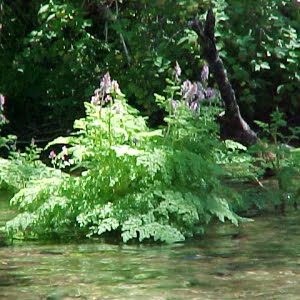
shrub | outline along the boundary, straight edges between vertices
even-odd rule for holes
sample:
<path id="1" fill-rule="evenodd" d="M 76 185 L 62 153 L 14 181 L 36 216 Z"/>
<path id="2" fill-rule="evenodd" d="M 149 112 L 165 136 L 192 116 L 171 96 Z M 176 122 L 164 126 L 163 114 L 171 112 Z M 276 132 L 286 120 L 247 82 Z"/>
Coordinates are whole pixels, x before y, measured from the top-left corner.
<path id="1" fill-rule="evenodd" d="M 215 147 L 218 143 L 214 122 L 207 108 L 212 105 L 211 100 L 206 108 L 203 98 L 198 96 L 207 90 L 200 84 L 183 85 L 184 99 L 180 95 L 180 88 L 177 81 L 169 81 L 165 96 L 156 95 L 158 103 L 167 110 L 168 115 L 165 120 L 168 125 L 157 130 L 150 129 L 139 112 L 128 104 L 116 81 L 111 81 L 108 72 L 103 78 L 90 103 L 85 103 L 86 117 L 75 121 L 74 126 L 75 131 L 71 136 L 58 138 L 48 145 L 64 144 L 63 150 L 57 154 L 51 151 L 54 166 L 78 168 L 82 171 L 80 176 L 70 176 L 60 172 L 49 177 L 31 181 L 15 195 L 11 202 L 20 209 L 19 215 L 7 224 L 7 230 L 12 236 L 21 233 L 41 237 L 65 237 L 69 235 L 94 237 L 99 236 L 121 237 L 124 242 L 131 240 L 152 240 L 166 242 L 176 242 L 203 232 L 205 225 L 215 217 L 222 221 L 228 219 L 237 225 L 239 218 L 232 210 L 228 200 L 234 200 L 233 194 L 221 186 L 218 177 L 223 173 L 215 162 Z"/>

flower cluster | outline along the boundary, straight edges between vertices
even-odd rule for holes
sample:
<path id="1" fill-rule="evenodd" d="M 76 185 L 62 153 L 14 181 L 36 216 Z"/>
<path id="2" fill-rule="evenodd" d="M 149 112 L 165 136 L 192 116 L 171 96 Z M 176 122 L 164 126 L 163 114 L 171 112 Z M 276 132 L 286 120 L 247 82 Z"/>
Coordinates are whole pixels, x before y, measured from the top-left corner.
<path id="1" fill-rule="evenodd" d="M 54 159 L 57 155 L 54 150 L 52 150 L 49 155 L 50 160 L 51 159 Z"/>
<path id="2" fill-rule="evenodd" d="M 51 151 L 48 156 L 51 161 L 52 165 L 60 168 L 64 168 L 71 165 L 74 162 L 72 161 L 74 160 L 70 159 L 69 152 L 68 148 L 65 146 L 63 146 L 61 152 L 57 154 L 54 150 Z"/>
<path id="3" fill-rule="evenodd" d="M 203 83 L 207 81 L 209 77 L 209 68 L 207 64 L 205 64 L 202 69 L 201 75 L 201 79 Z"/>
<path id="4" fill-rule="evenodd" d="M 105 104 L 106 103 L 112 101 L 112 97 L 116 95 L 121 93 L 118 82 L 114 80 L 111 80 L 110 74 L 107 72 L 103 77 L 101 81 L 100 82 L 100 87 L 95 90 L 93 95 L 91 99 L 91 103 L 95 105 Z"/>
<path id="5" fill-rule="evenodd" d="M 196 82 L 192 83 L 191 81 L 187 80 L 185 81 L 184 81 L 181 87 L 181 91 L 183 99 L 184 99 L 189 106 L 191 110 L 196 112 L 198 111 L 200 107 L 200 103 L 206 100 L 211 100 L 217 97 L 217 92 L 215 89 L 211 88 L 205 88 L 200 82 Z"/>
<path id="6" fill-rule="evenodd" d="M 207 81 L 209 77 L 209 68 L 207 64 L 205 64 L 202 69 L 201 76 L 201 82 L 192 82 L 189 80 L 185 80 L 181 86 L 181 91 L 182 97 L 193 112 L 198 112 L 200 108 L 200 103 L 205 100 L 210 100 L 217 97 L 218 95 L 216 90 L 207 86 Z M 181 69 L 177 61 L 174 70 L 175 78 L 177 81 L 181 73 Z M 176 110 L 178 104 L 174 99 L 171 104 L 173 109 Z"/>

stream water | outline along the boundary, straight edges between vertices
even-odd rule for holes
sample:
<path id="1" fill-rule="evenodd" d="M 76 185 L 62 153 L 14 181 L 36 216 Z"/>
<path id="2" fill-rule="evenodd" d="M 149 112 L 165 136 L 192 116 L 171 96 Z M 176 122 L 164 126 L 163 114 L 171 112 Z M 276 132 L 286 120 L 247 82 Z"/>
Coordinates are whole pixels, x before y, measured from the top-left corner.
<path id="1" fill-rule="evenodd" d="M 203 239 L 181 244 L 148 246 L 128 245 L 115 245 L 90 242 L 83 244 L 41 244 L 29 242 L 15 244 L 11 246 L 0 246 L 0 300 L 71 299 L 108 299 L 113 300 L 138 299 L 149 300 L 248 299 L 300 299 L 300 238 L 299 213 L 292 212 L 286 217 L 268 215 L 256 218 L 254 222 L 245 223 L 237 227 L 227 224 L 213 226 Z M 0 226 L 13 214 L 9 209 L 7 201 L 0 200 Z"/>

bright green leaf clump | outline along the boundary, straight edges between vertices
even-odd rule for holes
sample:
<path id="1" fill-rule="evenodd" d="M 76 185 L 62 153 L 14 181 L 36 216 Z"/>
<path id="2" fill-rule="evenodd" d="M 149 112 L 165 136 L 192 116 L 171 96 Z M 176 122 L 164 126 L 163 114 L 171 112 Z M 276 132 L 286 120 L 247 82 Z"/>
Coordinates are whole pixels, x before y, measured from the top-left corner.
<path id="1" fill-rule="evenodd" d="M 180 89 L 174 81 L 166 91 L 173 97 L 160 97 L 160 105 L 168 110 L 167 127 L 160 130 L 152 130 L 147 126 L 145 118 L 141 116 L 137 110 L 128 105 L 116 82 L 110 80 L 109 74 L 106 74 L 90 103 L 85 103 L 86 117 L 76 121 L 74 125 L 76 131 L 69 137 L 59 138 L 50 144 L 65 143 L 62 152 L 57 155 L 52 154 L 54 166 L 78 168 L 82 171 L 80 176 L 71 176 L 60 173 L 54 176 L 31 181 L 15 195 L 11 202 L 21 210 L 19 215 L 7 224 L 7 230 L 12 236 L 24 232 L 28 235 L 53 237 L 70 235 L 94 237 L 98 236 L 122 238 L 124 242 L 132 240 L 152 240 L 170 243 L 183 240 L 203 231 L 204 226 L 215 216 L 224 223 L 225 218 L 237 225 L 239 218 L 232 210 L 228 201 L 228 193 L 220 185 L 218 178 L 221 171 L 215 162 L 214 153 L 218 143 L 212 117 L 208 115 L 208 108 L 203 105 L 200 112 L 195 110 L 195 106 L 179 99 L 172 107 L 174 97 L 180 97 L 179 93 L 173 94 Z"/>

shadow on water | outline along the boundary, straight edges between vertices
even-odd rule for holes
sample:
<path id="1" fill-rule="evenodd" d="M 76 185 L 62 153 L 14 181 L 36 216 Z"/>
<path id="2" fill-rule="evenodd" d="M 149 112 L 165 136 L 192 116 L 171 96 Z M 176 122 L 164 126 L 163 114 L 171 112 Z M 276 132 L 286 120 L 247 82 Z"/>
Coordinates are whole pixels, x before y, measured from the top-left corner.
<path id="1" fill-rule="evenodd" d="M 195 240 L 182 244 L 154 246 L 113 245 L 96 243 L 47 245 L 32 243 L 15 244 L 7 247 L 0 247 L 0 300 L 66 299 L 116 300 L 133 299 L 160 300 L 209 299 L 300 299 L 300 238 L 299 215 L 293 212 L 286 217 L 264 216 L 256 218 L 255 222 L 243 223 L 238 228 L 229 224 L 213 226 L 203 240 Z M 1 206 L 0 215 L 2 220 L 8 216 L 8 207 Z"/>
<path id="2" fill-rule="evenodd" d="M 1 266 L 0 269 L 0 290 L 1 290 L 2 287 L 15 286 L 15 285 L 20 286 L 25 286 L 30 284 L 30 279 L 25 277 L 21 274 L 13 273 L 11 273 L 11 269 L 7 266 Z M 1 292 L 0 292 L 0 296 L 1 296 Z"/>

